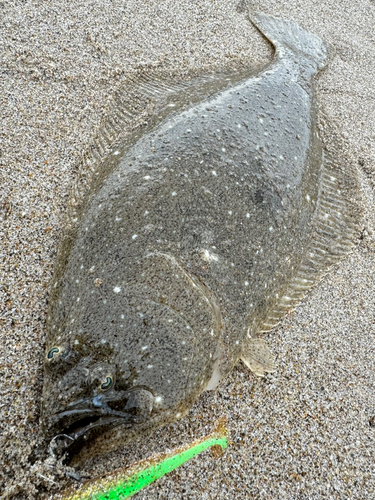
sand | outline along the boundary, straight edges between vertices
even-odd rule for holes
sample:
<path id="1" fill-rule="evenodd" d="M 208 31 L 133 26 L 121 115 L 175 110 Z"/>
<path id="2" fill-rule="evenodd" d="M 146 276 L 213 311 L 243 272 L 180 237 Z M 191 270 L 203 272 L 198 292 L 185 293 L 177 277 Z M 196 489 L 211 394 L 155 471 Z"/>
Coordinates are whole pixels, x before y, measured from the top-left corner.
<path id="1" fill-rule="evenodd" d="M 58 244 L 67 210 L 69 189 L 77 175 L 81 155 L 94 136 L 115 90 L 139 67 L 150 73 L 156 68 L 187 74 L 237 67 L 260 66 L 271 57 L 272 49 L 236 8 L 236 2 L 225 0 L 141 0 L 124 2 L 99 0 L 83 2 L 54 0 L 50 1 L 1 2 L 0 159 L 0 243 L 1 247 L 0 288 L 0 394 L 0 498 L 48 498 L 72 482 L 34 457 L 42 439 L 39 428 L 39 406 L 43 377 L 44 338 L 49 286 Z M 215 418 L 226 413 L 232 438 L 228 451 L 217 461 L 207 452 L 155 483 L 135 498 L 201 499 L 223 498 L 300 499 L 375 499 L 375 476 L 373 457 L 375 425 L 374 391 L 375 387 L 375 207 L 375 60 L 375 2 L 343 0 L 312 1 L 282 0 L 278 2 L 262 1 L 262 11 L 293 20 L 322 37 L 331 46 L 332 62 L 316 79 L 319 103 L 346 143 L 345 155 L 354 169 L 358 167 L 362 187 L 364 216 L 360 234 L 353 252 L 330 272 L 272 334 L 266 335 L 279 364 L 277 372 L 260 380 L 239 365 L 214 393 L 205 393 L 185 418 L 112 455 L 87 463 L 84 472 L 92 477 L 209 433 Z"/>

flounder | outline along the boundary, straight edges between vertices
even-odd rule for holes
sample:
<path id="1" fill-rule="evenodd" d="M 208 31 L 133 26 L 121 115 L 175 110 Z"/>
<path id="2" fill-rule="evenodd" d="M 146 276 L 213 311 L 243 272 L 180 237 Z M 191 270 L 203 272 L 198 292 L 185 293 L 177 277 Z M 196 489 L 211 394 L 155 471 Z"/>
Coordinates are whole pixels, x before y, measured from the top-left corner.
<path id="1" fill-rule="evenodd" d="M 251 13 L 251 20 L 276 49 L 274 59 L 259 72 L 235 73 L 229 77 L 201 79 L 178 85 L 143 83 L 142 92 L 154 98 L 155 110 L 147 126 L 107 157 L 101 179 L 90 191 L 79 217 L 74 236 L 60 253 L 51 294 L 42 410 L 45 433 L 56 449 L 74 455 L 107 451 L 182 416 L 204 390 L 214 389 L 240 359 L 258 376 L 275 369 L 274 360 L 260 334 L 271 329 L 339 256 L 348 251 L 354 241 L 357 217 L 350 196 L 356 191 L 355 182 L 320 145 L 315 111 L 313 77 L 326 63 L 326 49 L 321 39 L 290 22 L 259 13 Z M 123 119 L 126 113 L 119 108 L 116 116 Z"/>

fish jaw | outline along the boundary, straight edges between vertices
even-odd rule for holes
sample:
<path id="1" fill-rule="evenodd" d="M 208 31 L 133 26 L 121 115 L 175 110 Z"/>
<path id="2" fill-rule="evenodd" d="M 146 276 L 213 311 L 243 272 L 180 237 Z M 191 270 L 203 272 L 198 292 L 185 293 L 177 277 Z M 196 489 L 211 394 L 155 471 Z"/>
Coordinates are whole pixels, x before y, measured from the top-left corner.
<path id="1" fill-rule="evenodd" d="M 134 388 L 128 391 L 116 391 L 106 394 L 102 394 L 72 402 L 64 410 L 45 418 L 44 423 L 47 435 L 53 436 L 50 442 L 50 450 L 55 455 L 70 454 L 83 446 L 85 442 L 93 440 L 97 436 L 119 425 L 125 428 L 135 427 L 142 423 L 146 423 L 152 412 L 154 398 L 151 392 L 143 388 Z M 123 408 L 122 411 L 116 408 Z"/>

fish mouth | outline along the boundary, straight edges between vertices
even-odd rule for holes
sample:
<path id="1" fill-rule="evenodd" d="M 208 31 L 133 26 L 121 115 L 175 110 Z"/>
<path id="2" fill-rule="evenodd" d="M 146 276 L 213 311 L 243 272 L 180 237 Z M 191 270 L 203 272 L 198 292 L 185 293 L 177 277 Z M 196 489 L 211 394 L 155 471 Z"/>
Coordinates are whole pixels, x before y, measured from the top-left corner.
<path id="1" fill-rule="evenodd" d="M 137 395 L 137 391 L 123 391 L 106 395 L 101 395 L 84 399 L 70 403 L 64 411 L 52 415 L 49 419 L 49 430 L 54 431 L 61 430 L 50 441 L 49 448 L 52 455 L 59 456 L 66 452 L 70 454 L 83 445 L 83 443 L 93 439 L 108 430 L 119 425 L 129 427 L 142 423 L 151 415 L 153 395 L 150 392 L 142 390 L 150 395 L 150 402 L 142 407 L 138 406 L 124 405 L 125 401 L 130 401 L 131 396 Z M 126 406 L 124 411 L 117 409 L 120 406 Z"/>

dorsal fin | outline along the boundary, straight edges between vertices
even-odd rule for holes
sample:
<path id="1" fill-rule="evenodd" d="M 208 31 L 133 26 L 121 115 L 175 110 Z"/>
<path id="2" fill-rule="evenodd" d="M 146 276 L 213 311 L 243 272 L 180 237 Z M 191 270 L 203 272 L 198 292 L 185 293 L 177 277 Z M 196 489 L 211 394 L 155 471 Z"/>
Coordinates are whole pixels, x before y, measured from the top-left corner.
<path id="1" fill-rule="evenodd" d="M 219 91 L 249 77 L 253 72 L 248 69 L 242 69 L 237 71 L 233 70 L 193 77 L 184 79 L 156 70 L 151 76 L 140 73 L 130 77 L 114 94 L 110 101 L 105 115 L 94 134 L 92 141 L 83 151 L 77 170 L 77 175 L 70 194 L 69 201 L 70 210 L 68 216 L 67 230 L 71 230 L 77 218 L 82 201 L 89 188 L 99 184 L 111 169 L 111 162 L 110 157 L 116 147 L 121 154 L 134 143 L 140 135 L 149 130 L 164 119 L 171 113 L 176 112 L 213 95 Z"/>
<path id="2" fill-rule="evenodd" d="M 362 206 L 359 186 L 358 173 L 355 166 L 351 165 L 344 155 L 345 146 L 337 131 L 324 115 L 322 115 L 320 129 L 327 128 L 329 122 L 329 139 L 325 139 L 317 205 L 313 224 L 314 230 L 310 242 L 297 271 L 287 288 L 276 304 L 268 312 L 265 319 L 256 326 L 252 325 L 252 330 L 262 333 L 272 330 L 282 319 L 329 270 L 336 263 L 352 249 L 359 234 L 360 223 L 362 218 L 360 206 Z"/>

